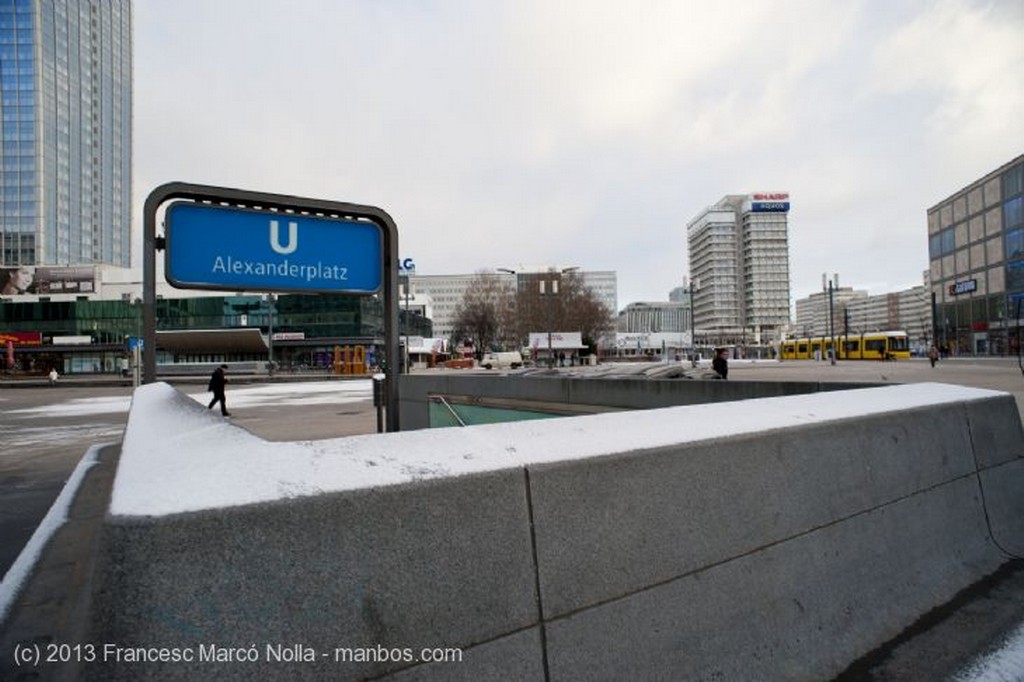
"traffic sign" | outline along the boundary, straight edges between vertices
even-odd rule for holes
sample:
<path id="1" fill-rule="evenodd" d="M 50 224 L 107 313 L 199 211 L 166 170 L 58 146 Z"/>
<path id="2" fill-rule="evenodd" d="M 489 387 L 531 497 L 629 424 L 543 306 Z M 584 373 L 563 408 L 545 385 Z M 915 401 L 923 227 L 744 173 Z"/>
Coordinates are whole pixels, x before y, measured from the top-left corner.
<path id="1" fill-rule="evenodd" d="M 168 207 L 165 218 L 166 228 L 165 275 L 169 283 L 178 288 L 263 291 L 374 294 L 382 288 L 384 252 L 382 230 L 376 223 L 285 212 L 277 212 L 177 201 Z"/>

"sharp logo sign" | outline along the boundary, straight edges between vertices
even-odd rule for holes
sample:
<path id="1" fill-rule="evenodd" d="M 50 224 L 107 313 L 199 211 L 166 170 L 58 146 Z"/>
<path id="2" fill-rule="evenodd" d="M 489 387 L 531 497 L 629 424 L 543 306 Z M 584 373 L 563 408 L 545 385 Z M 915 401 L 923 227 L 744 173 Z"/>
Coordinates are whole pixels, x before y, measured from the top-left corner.
<path id="1" fill-rule="evenodd" d="M 750 212 L 788 212 L 790 208 L 789 197 L 789 192 L 759 192 L 751 195 Z"/>

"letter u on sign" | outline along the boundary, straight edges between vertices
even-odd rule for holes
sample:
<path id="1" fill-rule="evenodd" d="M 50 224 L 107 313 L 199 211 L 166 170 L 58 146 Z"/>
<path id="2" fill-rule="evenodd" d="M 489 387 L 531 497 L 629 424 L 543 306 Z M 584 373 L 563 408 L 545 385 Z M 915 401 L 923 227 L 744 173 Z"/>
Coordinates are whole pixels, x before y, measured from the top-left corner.
<path id="1" fill-rule="evenodd" d="M 282 246 L 280 242 L 279 225 L 277 220 L 269 220 L 270 228 L 270 244 L 273 250 L 278 253 L 284 255 L 290 254 L 296 251 L 298 245 L 297 240 L 297 222 L 288 222 L 288 245 Z"/>

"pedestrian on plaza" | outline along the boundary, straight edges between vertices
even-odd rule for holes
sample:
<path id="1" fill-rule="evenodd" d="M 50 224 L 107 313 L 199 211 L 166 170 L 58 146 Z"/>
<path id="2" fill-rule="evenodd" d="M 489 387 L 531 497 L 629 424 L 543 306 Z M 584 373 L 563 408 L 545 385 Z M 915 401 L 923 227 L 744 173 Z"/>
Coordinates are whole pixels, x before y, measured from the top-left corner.
<path id="1" fill-rule="evenodd" d="M 727 348 L 718 348 L 712 363 L 712 368 L 723 380 L 727 379 L 728 371 Z"/>
<path id="2" fill-rule="evenodd" d="M 212 374 L 207 389 L 213 393 L 213 398 L 209 404 L 207 409 L 212 409 L 215 404 L 220 403 L 222 416 L 231 416 L 226 407 L 225 390 L 226 383 L 228 382 L 225 372 L 229 367 L 225 364 L 221 364 Z"/>
<path id="3" fill-rule="evenodd" d="M 50 385 L 54 387 L 57 383 L 59 376 L 57 370 L 52 367 L 48 375 Z"/>
<path id="4" fill-rule="evenodd" d="M 931 367 L 935 367 L 937 362 L 939 358 L 939 352 L 938 348 L 934 345 L 932 345 L 929 350 L 928 355 L 930 361 Z"/>

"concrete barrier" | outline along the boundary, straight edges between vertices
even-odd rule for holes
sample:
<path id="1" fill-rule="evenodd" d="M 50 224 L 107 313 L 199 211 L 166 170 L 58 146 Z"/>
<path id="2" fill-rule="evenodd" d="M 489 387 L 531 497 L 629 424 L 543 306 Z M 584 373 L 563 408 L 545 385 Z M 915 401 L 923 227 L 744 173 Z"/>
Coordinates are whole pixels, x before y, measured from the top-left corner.
<path id="1" fill-rule="evenodd" d="M 456 429 L 408 432 L 303 443 L 267 444 L 230 425 L 163 384 L 137 391 L 122 451 L 94 594 L 91 640 L 116 647 L 83 669 L 93 679 L 303 679 L 486 680 L 669 679 L 776 680 L 828 679 L 1024 549 L 1024 438 L 1014 400 L 1008 394 L 936 384 L 907 385 Z M 422 657 L 458 649 L 461 662 L 425 663 Z"/>
<path id="2" fill-rule="evenodd" d="M 400 399 L 401 427 L 403 431 L 430 428 L 429 405 L 432 396 L 469 396 L 478 401 L 499 400 L 551 407 L 569 412 L 597 413 L 613 409 L 648 409 L 774 397 L 850 389 L 852 384 L 839 382 L 759 381 L 699 381 L 680 379 L 667 380 L 629 377 L 603 378 L 599 375 L 551 376 L 424 374 L 400 376 Z"/>

